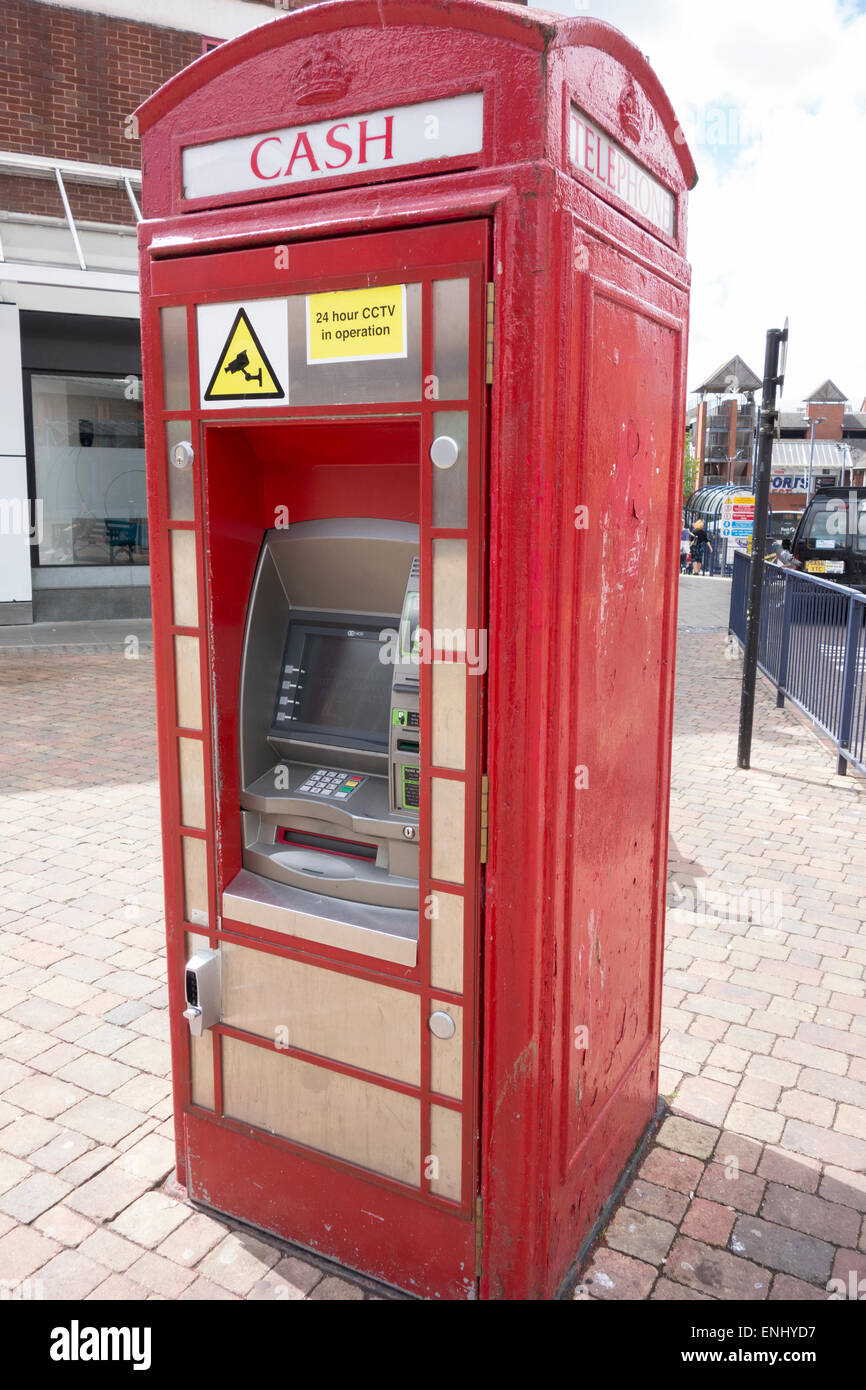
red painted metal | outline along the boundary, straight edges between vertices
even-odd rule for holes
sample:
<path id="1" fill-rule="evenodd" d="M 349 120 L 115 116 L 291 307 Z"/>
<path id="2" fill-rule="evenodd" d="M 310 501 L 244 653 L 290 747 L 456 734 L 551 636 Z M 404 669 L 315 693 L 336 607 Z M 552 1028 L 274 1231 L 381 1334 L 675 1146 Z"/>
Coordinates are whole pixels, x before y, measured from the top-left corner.
<path id="1" fill-rule="evenodd" d="M 146 221 L 140 230 L 160 760 L 179 1175 L 203 1201 L 427 1297 L 544 1298 L 553 1296 L 653 1114 L 656 1102 L 689 271 L 685 260 L 686 196 L 696 174 L 670 106 L 649 65 L 622 35 L 595 20 L 566 20 L 472 0 L 345 0 L 298 11 L 220 47 L 179 75 L 140 109 Z M 467 913 L 464 1007 L 464 1189 L 461 1204 L 362 1171 L 222 1117 L 219 1055 L 227 1027 L 215 1029 L 215 1114 L 191 1105 L 187 1028 L 181 1017 L 184 934 L 202 930 L 183 921 L 181 834 L 209 844 L 211 945 L 225 939 L 418 992 L 422 1011 L 445 994 L 430 987 L 429 940 L 423 931 L 414 971 L 217 920 L 218 895 L 240 866 L 235 733 L 231 716 L 245 606 L 267 509 L 279 498 L 276 469 L 289 440 L 298 462 L 293 519 L 351 511 L 380 515 L 386 469 L 394 518 L 421 522 L 423 624 L 432 628 L 429 574 L 435 536 L 466 535 L 471 573 L 469 625 L 489 629 L 489 674 L 467 712 Z M 472 276 L 471 507 L 466 532 L 434 532 L 427 453 L 439 402 L 205 415 L 198 408 L 194 305 L 374 282 L 420 281 L 424 303 L 423 374 L 432 373 L 431 281 L 455 273 Z M 181 146 L 481 90 L 486 104 L 483 150 L 471 158 L 413 165 L 407 174 L 326 179 L 302 189 L 183 202 L 179 175 Z M 201 733 L 208 808 L 205 829 L 180 827 L 168 533 L 186 527 L 196 534 L 205 726 Z M 572 102 L 674 196 L 674 228 L 664 232 L 569 162 L 568 120 Z M 164 411 L 158 309 L 188 305 L 192 409 Z M 168 520 L 164 422 L 189 418 L 196 447 L 194 523 Z M 312 108 L 295 102 L 292 74 L 336 49 L 350 81 L 341 97 Z M 492 387 L 484 387 L 485 281 L 496 283 L 495 355 Z M 353 429 L 376 430 L 379 477 L 349 461 Z M 489 861 L 478 865 L 477 776 L 490 776 Z M 424 1029 L 420 1105 L 423 1157 L 429 1138 L 430 1048 Z M 429 816 L 430 736 L 422 721 L 422 847 Z M 475 1272 L 475 1197 L 483 1198 L 481 1260 Z M 277 246 L 290 246 L 290 273 L 274 269 Z M 422 702 L 430 702 L 430 670 L 422 667 Z"/>

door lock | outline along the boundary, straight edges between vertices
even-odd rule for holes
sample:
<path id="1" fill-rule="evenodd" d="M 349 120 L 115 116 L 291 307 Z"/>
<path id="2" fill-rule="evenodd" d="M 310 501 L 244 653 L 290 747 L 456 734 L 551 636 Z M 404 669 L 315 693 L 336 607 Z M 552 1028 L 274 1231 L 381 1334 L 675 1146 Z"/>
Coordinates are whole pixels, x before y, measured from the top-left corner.
<path id="1" fill-rule="evenodd" d="M 185 969 L 185 998 L 187 1006 L 183 1015 L 189 1023 L 190 1033 L 194 1036 L 201 1036 L 204 1029 L 212 1027 L 220 1020 L 220 959 L 217 951 L 202 948 L 188 960 Z"/>

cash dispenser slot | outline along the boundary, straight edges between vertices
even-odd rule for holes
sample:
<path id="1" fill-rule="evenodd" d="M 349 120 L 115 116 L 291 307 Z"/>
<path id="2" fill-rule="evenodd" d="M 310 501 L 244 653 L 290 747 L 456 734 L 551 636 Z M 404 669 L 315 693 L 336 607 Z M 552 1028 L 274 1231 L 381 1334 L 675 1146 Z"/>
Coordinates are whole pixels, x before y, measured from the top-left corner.
<path id="1" fill-rule="evenodd" d="M 416 963 L 418 927 L 420 720 L 416 636 L 420 605 L 418 527 L 386 520 L 339 517 L 266 533 L 250 599 L 242 661 L 240 704 L 240 744 L 243 868 L 223 893 L 223 914 L 234 920 L 411 965 Z"/>
<path id="2" fill-rule="evenodd" d="M 362 842 L 342 839 L 281 828 L 277 835 L 277 843 L 344 857 L 375 861 L 378 851 L 375 845 Z"/>

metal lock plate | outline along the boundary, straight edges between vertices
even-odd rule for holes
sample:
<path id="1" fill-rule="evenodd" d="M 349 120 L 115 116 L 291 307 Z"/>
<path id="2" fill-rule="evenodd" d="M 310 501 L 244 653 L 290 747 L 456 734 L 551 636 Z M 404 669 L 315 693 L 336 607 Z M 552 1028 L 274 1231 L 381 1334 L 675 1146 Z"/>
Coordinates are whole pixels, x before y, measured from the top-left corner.
<path id="1" fill-rule="evenodd" d="M 428 1026 L 432 1034 L 436 1037 L 443 1040 L 451 1039 L 456 1031 L 456 1023 L 452 1016 L 445 1011 L 437 1010 L 432 1013 L 428 1020 Z"/>

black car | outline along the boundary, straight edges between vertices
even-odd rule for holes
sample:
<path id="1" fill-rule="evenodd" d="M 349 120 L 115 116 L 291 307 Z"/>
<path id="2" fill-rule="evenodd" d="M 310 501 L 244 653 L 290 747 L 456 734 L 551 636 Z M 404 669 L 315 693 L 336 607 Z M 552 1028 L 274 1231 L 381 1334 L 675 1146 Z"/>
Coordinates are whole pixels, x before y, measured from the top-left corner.
<path id="1" fill-rule="evenodd" d="M 801 564 L 804 572 L 866 592 L 866 487 L 832 487 L 820 489 L 810 501 L 797 528 L 792 545 L 794 556 Z"/>

